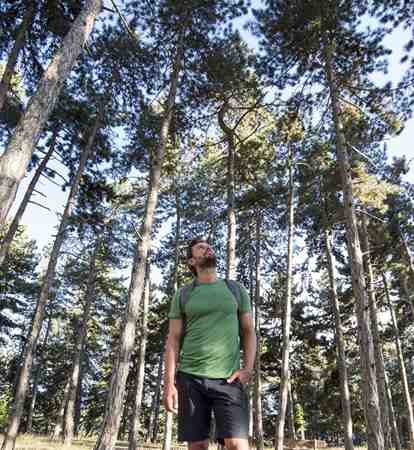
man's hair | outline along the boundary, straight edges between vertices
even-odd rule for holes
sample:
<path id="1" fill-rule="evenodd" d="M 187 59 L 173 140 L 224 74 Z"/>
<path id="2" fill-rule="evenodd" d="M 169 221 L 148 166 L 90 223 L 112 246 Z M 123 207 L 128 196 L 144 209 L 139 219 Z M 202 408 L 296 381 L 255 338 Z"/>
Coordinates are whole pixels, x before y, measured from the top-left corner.
<path id="1" fill-rule="evenodd" d="M 193 257 L 192 248 L 199 243 L 203 242 L 208 243 L 207 239 L 201 237 L 191 240 L 187 248 L 187 264 L 190 270 L 194 276 L 197 276 L 197 272 L 194 266 L 193 266 L 188 263 L 189 259 L 191 259 Z"/>

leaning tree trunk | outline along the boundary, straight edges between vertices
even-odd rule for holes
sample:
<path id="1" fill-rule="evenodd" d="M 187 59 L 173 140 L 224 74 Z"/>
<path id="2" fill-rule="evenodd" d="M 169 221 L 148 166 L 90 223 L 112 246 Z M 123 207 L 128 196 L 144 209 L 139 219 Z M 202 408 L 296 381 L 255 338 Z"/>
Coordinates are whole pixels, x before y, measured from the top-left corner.
<path id="1" fill-rule="evenodd" d="M 5 151 L 0 158 L 0 227 L 4 226 L 8 212 L 14 201 L 18 186 L 25 174 L 34 149 L 37 143 L 44 125 L 55 105 L 65 81 L 71 71 L 74 64 L 93 27 L 96 18 L 102 8 L 102 0 L 86 0 L 84 7 L 66 36 L 61 47 L 52 59 L 39 84 L 36 92 L 30 100 L 26 110 L 9 142 Z"/>
<path id="2" fill-rule="evenodd" d="M 95 300 L 95 289 L 97 272 L 96 265 L 97 260 L 100 249 L 100 240 L 98 240 L 95 245 L 94 251 L 91 257 L 89 268 L 83 314 L 81 325 L 78 333 L 76 333 L 76 341 L 70 379 L 70 390 L 65 413 L 64 421 L 63 444 L 66 446 L 71 446 L 74 433 L 74 421 L 76 400 L 80 378 L 80 368 L 85 346 L 85 342 L 87 337 L 89 317 L 92 305 Z"/>
<path id="3" fill-rule="evenodd" d="M 370 316 L 372 328 L 376 372 L 381 415 L 381 420 L 384 437 L 384 446 L 385 450 L 389 450 L 392 446 L 391 439 L 391 430 L 389 420 L 389 414 L 388 401 L 386 387 L 386 374 L 381 340 L 379 332 L 378 318 L 374 282 L 374 277 L 370 254 L 370 245 L 368 231 L 367 215 L 363 213 L 361 220 L 361 227 L 362 249 L 364 254 L 365 270 L 366 268 Z"/>
<path id="4" fill-rule="evenodd" d="M 285 299 L 285 303 L 283 311 L 283 339 L 281 377 L 279 392 L 279 411 L 276 428 L 275 443 L 276 450 L 283 450 L 284 431 L 288 397 L 289 377 L 289 363 L 290 341 L 291 315 L 293 264 L 293 248 L 294 226 L 294 204 L 295 194 L 294 189 L 293 170 L 294 172 L 292 153 L 290 146 L 288 159 L 289 171 L 288 217 L 288 242 L 287 265 L 287 275 Z"/>
<path id="5" fill-rule="evenodd" d="M 142 312 L 141 327 L 139 340 L 136 377 L 133 408 L 132 414 L 130 419 L 129 436 L 129 450 L 138 450 L 139 446 L 139 433 L 143 394 L 145 370 L 145 359 L 148 334 L 148 313 L 150 293 L 150 265 L 148 262 L 146 270 L 146 274 L 145 287 L 142 305 Z"/>
<path id="6" fill-rule="evenodd" d="M 47 165 L 54 151 L 59 130 L 55 129 L 52 136 L 51 144 L 47 153 L 42 160 L 33 177 L 28 187 L 16 213 L 5 236 L 0 245 L 0 265 L 2 265 L 5 259 L 15 235 L 22 217 L 30 200 L 39 179 Z"/>
<path id="7" fill-rule="evenodd" d="M 62 434 L 63 428 L 65 411 L 67 403 L 69 397 L 70 389 L 71 377 L 69 376 L 65 385 L 62 401 L 59 408 L 56 419 L 56 423 L 51 437 L 52 440 L 56 441 L 60 439 Z"/>
<path id="8" fill-rule="evenodd" d="M 397 320 L 393 305 L 389 293 L 388 282 L 384 273 L 382 273 L 383 282 L 387 300 L 391 316 L 395 342 L 397 353 L 401 379 L 403 390 L 403 396 L 406 404 L 407 424 L 410 444 L 409 445 L 410 450 L 414 450 L 414 417 L 412 401 L 410 394 L 406 370 L 403 353 L 401 342 L 399 337 L 399 333 Z"/>
<path id="9" fill-rule="evenodd" d="M 228 100 L 226 101 L 218 113 L 218 121 L 220 126 L 226 137 L 228 150 L 227 161 L 227 174 L 226 178 L 227 196 L 227 249 L 226 272 L 226 279 L 234 279 L 236 276 L 236 217 L 235 206 L 234 183 L 234 170 L 235 150 L 234 131 L 227 126 L 224 119 L 225 115 L 229 108 Z"/>
<path id="10" fill-rule="evenodd" d="M 30 0 L 17 33 L 15 41 L 7 62 L 0 84 L 0 112 L 3 109 L 7 96 L 15 69 L 18 57 L 21 50 L 23 48 L 34 18 L 36 10 L 35 8 L 36 4 L 35 0 Z"/>
<path id="11" fill-rule="evenodd" d="M 81 154 L 80 159 L 79 166 L 75 176 L 72 181 L 71 188 L 56 237 L 51 252 L 46 272 L 41 289 L 31 327 L 26 343 L 24 355 L 15 396 L 11 411 L 7 433 L 3 443 L 2 450 L 13 450 L 23 412 L 33 358 L 36 350 L 38 338 L 42 324 L 46 305 L 49 299 L 50 291 L 54 281 L 56 267 L 61 248 L 65 238 L 65 233 L 67 224 L 72 211 L 75 205 L 75 201 L 86 162 L 91 151 L 100 122 L 100 117 L 97 113 L 94 126 L 88 141 Z"/>
<path id="12" fill-rule="evenodd" d="M 129 370 L 129 362 L 135 341 L 136 327 L 139 315 L 139 306 L 144 288 L 145 269 L 149 247 L 160 186 L 161 170 L 175 102 L 183 54 L 183 33 L 181 33 L 177 47 L 171 80 L 165 116 L 162 122 L 159 141 L 154 153 L 150 173 L 150 179 L 144 215 L 144 220 L 135 252 L 127 305 L 119 347 L 117 360 L 114 367 L 106 405 L 105 417 L 94 450 L 112 450 L 115 444 L 119 428 L 126 382 Z"/>
<path id="13" fill-rule="evenodd" d="M 335 130 L 336 150 L 342 184 L 345 222 L 346 226 L 347 245 L 351 266 L 353 291 L 356 302 L 359 341 L 360 353 L 362 402 L 367 425 L 367 437 L 369 450 L 384 450 L 384 440 L 379 407 L 378 391 L 376 379 L 373 342 L 369 320 L 369 305 L 365 282 L 365 276 L 363 266 L 363 261 L 353 200 L 353 193 L 351 171 L 340 114 L 339 99 L 334 72 L 332 68 L 332 48 L 326 45 L 326 53 L 325 67 L 331 99 L 331 104 Z"/>
<path id="14" fill-rule="evenodd" d="M 260 277 L 261 255 L 261 215 L 260 211 L 257 211 L 256 216 L 256 234 L 255 283 L 255 324 L 257 340 L 257 351 L 255 361 L 255 383 L 254 387 L 255 417 L 255 441 L 257 450 L 264 450 L 263 425 L 262 401 L 261 364 L 261 355 L 260 314 L 260 307 L 261 303 L 260 298 L 261 293 L 260 288 Z"/>
<path id="15" fill-rule="evenodd" d="M 331 245 L 331 237 L 327 228 L 324 233 L 326 254 L 328 265 L 331 298 L 335 321 L 335 336 L 337 351 L 337 365 L 340 381 L 341 401 L 344 436 L 345 450 L 354 450 L 352 437 L 353 433 L 353 425 L 352 420 L 350 396 L 348 379 L 343 331 L 336 285 L 334 258 Z"/>
<path id="16" fill-rule="evenodd" d="M 37 367 L 35 373 L 33 381 L 32 396 L 30 404 L 28 418 L 27 420 L 26 433 L 31 434 L 32 432 L 33 418 L 37 397 L 38 388 L 38 384 L 40 373 L 42 367 L 44 355 L 46 347 L 49 337 L 51 323 L 51 319 L 49 318 L 42 346 L 42 352 L 37 363 Z"/>

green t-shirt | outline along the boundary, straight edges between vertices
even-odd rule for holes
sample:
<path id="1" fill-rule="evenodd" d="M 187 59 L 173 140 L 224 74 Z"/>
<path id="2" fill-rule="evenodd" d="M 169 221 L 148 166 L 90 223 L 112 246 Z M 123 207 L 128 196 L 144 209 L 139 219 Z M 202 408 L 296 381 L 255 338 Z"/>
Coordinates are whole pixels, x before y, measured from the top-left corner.
<path id="1" fill-rule="evenodd" d="M 237 302 L 223 279 L 212 283 L 199 284 L 191 290 L 188 302 L 184 306 L 186 324 L 184 337 L 179 358 L 178 369 L 183 372 L 209 378 L 226 378 L 240 368 L 240 348 L 238 312 L 242 314 L 251 310 L 248 294 L 242 286 L 242 301 L 239 309 Z M 169 315 L 169 319 L 183 319 L 180 302 L 180 291 L 179 289 L 171 303 Z"/>

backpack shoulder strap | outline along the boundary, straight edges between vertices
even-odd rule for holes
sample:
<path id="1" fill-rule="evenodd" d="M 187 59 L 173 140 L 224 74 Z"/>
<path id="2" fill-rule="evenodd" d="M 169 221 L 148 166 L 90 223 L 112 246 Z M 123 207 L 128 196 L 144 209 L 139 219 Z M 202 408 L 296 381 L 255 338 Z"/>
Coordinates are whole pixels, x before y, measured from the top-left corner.
<path id="1" fill-rule="evenodd" d="M 231 292 L 236 300 L 239 312 L 242 304 L 242 293 L 241 288 L 239 283 L 233 280 L 225 279 L 225 282 L 228 288 Z"/>
<path id="2" fill-rule="evenodd" d="M 182 288 L 181 287 L 179 298 L 180 310 L 183 316 L 184 314 L 185 316 L 185 306 L 188 302 L 190 297 L 191 292 L 197 285 L 197 281 L 195 278 L 192 282 L 186 285 Z"/>
<path id="3" fill-rule="evenodd" d="M 191 291 L 198 285 L 197 279 L 194 279 L 192 282 L 186 285 L 182 288 L 180 289 L 179 298 L 180 311 L 181 311 L 183 323 L 181 339 L 180 340 L 180 350 L 182 347 L 183 343 L 186 332 L 186 328 L 187 324 L 186 323 L 185 306 L 188 302 L 190 298 Z"/>

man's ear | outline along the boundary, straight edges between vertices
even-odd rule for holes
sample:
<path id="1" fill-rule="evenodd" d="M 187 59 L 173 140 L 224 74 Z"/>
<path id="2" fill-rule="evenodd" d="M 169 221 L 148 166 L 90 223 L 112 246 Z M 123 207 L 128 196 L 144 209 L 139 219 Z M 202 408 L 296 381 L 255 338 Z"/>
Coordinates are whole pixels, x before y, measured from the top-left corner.
<path id="1" fill-rule="evenodd" d="M 195 259 L 196 258 L 192 257 L 188 260 L 188 265 L 190 266 L 194 266 L 195 264 Z"/>

